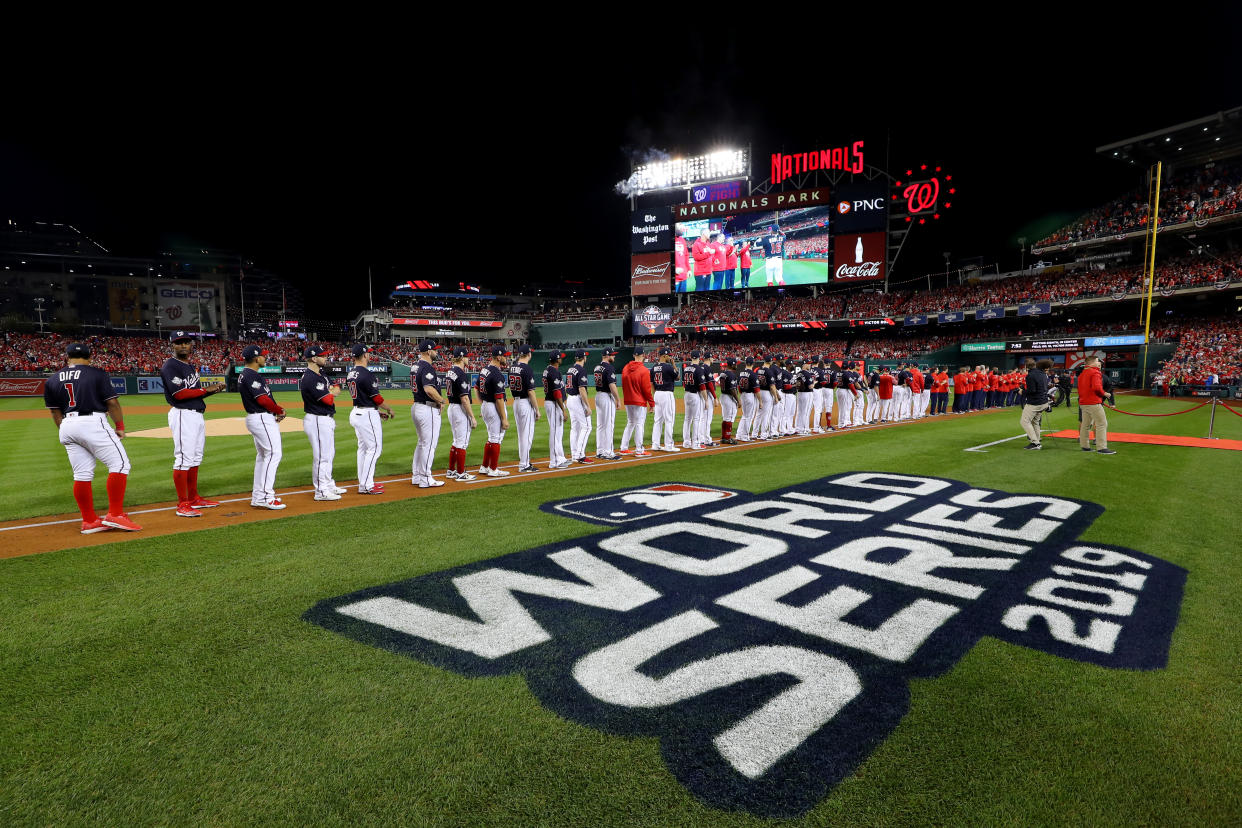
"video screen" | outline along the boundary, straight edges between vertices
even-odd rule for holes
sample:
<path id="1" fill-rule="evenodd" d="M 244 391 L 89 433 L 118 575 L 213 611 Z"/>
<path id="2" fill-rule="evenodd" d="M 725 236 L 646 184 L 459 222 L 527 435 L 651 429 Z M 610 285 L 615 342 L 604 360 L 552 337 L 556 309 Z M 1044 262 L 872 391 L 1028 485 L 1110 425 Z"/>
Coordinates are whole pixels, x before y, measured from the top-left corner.
<path id="1" fill-rule="evenodd" d="M 828 283 L 832 248 L 829 227 L 831 207 L 817 206 L 761 213 L 752 212 L 732 216 L 679 222 L 675 253 L 675 291 L 686 293 Z"/>

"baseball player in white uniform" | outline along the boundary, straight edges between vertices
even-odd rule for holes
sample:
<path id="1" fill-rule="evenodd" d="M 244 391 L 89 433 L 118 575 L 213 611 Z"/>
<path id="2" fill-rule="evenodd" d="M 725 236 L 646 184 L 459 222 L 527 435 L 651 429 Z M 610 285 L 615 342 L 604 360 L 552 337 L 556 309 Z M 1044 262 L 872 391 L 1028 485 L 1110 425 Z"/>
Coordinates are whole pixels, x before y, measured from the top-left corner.
<path id="1" fill-rule="evenodd" d="M 353 346 L 354 366 L 347 375 L 347 386 L 353 402 L 349 418 L 357 439 L 357 474 L 359 495 L 382 495 L 384 486 L 374 480 L 375 469 L 383 447 L 382 420 L 394 417 L 391 406 L 383 400 L 374 376 L 368 367 L 371 348 L 360 343 Z"/>
<path id="2" fill-rule="evenodd" d="M 675 395 L 676 369 L 671 360 L 671 349 L 666 347 L 660 350 L 658 363 L 652 368 L 652 383 L 654 391 L 654 424 L 652 440 L 652 449 L 670 452 L 679 452 L 680 448 L 676 446 L 675 427 Z"/>
<path id="3" fill-rule="evenodd" d="M 571 462 L 564 454 L 564 424 L 568 414 L 566 403 L 565 382 L 560 372 L 559 367 L 565 353 L 555 352 L 549 355 L 548 364 L 545 368 L 542 377 L 544 389 L 544 409 L 549 428 L 549 470 L 568 468 Z"/>
<path id="4" fill-rule="evenodd" d="M 58 430 L 59 440 L 66 450 L 73 472 L 73 493 L 82 517 L 81 534 L 94 534 L 112 528 L 133 531 L 142 529 L 124 513 L 123 499 L 131 464 L 121 442 L 125 435 L 123 416 L 117 393 L 106 373 L 90 364 L 91 353 L 87 345 L 75 343 L 67 347 L 67 366 L 47 379 L 44 390 L 44 401 Z M 92 485 L 97 462 L 101 462 L 108 468 L 107 489 L 109 508 L 102 520 L 94 511 Z M 109 427 L 106 418 L 111 415 L 115 429 Z"/>
<path id="5" fill-rule="evenodd" d="M 867 378 L 864 372 L 864 366 L 862 362 L 857 362 L 854 371 L 858 393 L 854 395 L 851 416 L 851 423 L 856 426 L 866 425 L 865 412 L 865 405 L 867 397 Z"/>
<path id="6" fill-rule="evenodd" d="M 586 456 L 587 446 L 591 430 L 592 409 L 587 389 L 591 378 L 585 368 L 585 360 L 590 355 L 588 351 L 579 349 L 575 353 L 575 363 L 566 371 L 565 386 L 567 398 L 567 409 L 571 419 L 570 452 L 570 459 L 584 465 L 595 462 L 592 458 Z"/>
<path id="7" fill-rule="evenodd" d="M 425 488 L 444 486 L 444 481 L 432 477 L 432 466 L 442 423 L 441 410 L 445 403 L 440 391 L 440 379 L 434 368 L 438 348 L 434 340 L 424 340 L 418 344 L 419 358 L 411 372 L 411 380 L 414 397 L 411 414 L 417 435 L 417 441 L 412 462 L 412 484 Z"/>
<path id="8" fill-rule="evenodd" d="M 848 365 L 837 372 L 838 383 L 836 391 L 837 429 L 848 428 L 853 426 L 852 415 L 855 393 L 853 382 L 853 373 L 849 370 Z"/>
<path id="9" fill-rule="evenodd" d="M 616 377 L 613 363 L 617 352 L 615 348 L 609 347 L 604 349 L 601 362 L 593 371 L 596 392 L 595 399 L 596 413 L 596 455 L 597 459 L 614 460 L 621 457 L 613 451 L 613 442 L 615 434 L 615 414 L 620 405 L 620 401 L 616 386 Z"/>
<path id="10" fill-rule="evenodd" d="M 513 408 L 518 440 L 519 472 L 529 473 L 537 471 L 530 458 L 535 426 L 540 417 L 540 412 L 537 406 L 534 377 L 529 365 L 532 355 L 532 347 L 528 344 L 520 345 L 517 351 L 518 358 L 509 368 L 509 384 L 513 399 Z"/>
<path id="11" fill-rule="evenodd" d="M 757 406 L 757 396 L 754 390 L 754 357 L 746 357 L 742 369 L 739 373 L 738 383 L 741 405 L 741 416 L 737 426 L 737 441 L 742 442 L 750 442 Z"/>
<path id="12" fill-rule="evenodd" d="M 246 426 L 253 439 L 256 451 L 256 457 L 252 488 L 251 507 L 282 511 L 287 506 L 276 494 L 274 485 L 278 467 L 283 455 L 282 441 L 279 424 L 286 416 L 284 409 L 276 403 L 260 369 L 265 366 L 267 351 L 255 345 L 244 347 L 242 354 L 245 365 L 238 379 L 238 390 L 246 415 Z"/>
<path id="13" fill-rule="evenodd" d="M 494 346 L 491 350 L 491 361 L 480 372 L 476 382 L 480 400 L 480 409 L 487 432 L 487 437 L 480 473 L 492 477 L 508 476 L 510 472 L 499 468 L 499 456 L 503 438 L 509 427 L 508 409 L 506 404 L 508 384 L 507 359 L 510 353 L 504 346 Z"/>
<path id="14" fill-rule="evenodd" d="M 716 385 L 716 377 L 711 366 L 711 353 L 703 349 L 700 363 L 703 368 L 705 378 L 703 404 L 700 409 L 699 440 L 702 446 L 717 446 L 718 444 L 712 437 L 712 427 L 715 408 L 720 404 L 717 396 Z"/>
<path id="15" fill-rule="evenodd" d="M 694 450 L 702 447 L 703 436 L 700 430 L 702 421 L 702 408 L 706 405 L 705 370 L 700 363 L 701 353 L 697 349 L 689 351 L 689 362 L 683 364 L 682 370 L 684 394 L 683 402 L 685 407 L 683 423 L 683 442 L 682 447 L 688 450 Z"/>
<path id="16" fill-rule="evenodd" d="M 204 498 L 198 492 L 198 471 L 202 462 L 205 443 L 204 398 L 224 390 L 224 383 L 201 385 L 198 368 L 190 363 L 194 342 L 189 334 L 178 331 L 171 338 L 174 355 L 162 364 L 160 374 L 166 400 L 170 406 L 168 421 L 174 444 L 173 479 L 178 498 L 177 516 L 190 518 L 201 517 L 200 509 L 218 506 L 219 502 Z"/>
<path id="17" fill-rule="evenodd" d="M 323 368 L 327 365 L 326 346 L 317 343 L 307 347 L 304 353 L 307 363 L 307 369 L 300 379 L 299 386 L 304 408 L 302 424 L 312 450 L 312 482 L 316 490 L 314 498 L 321 501 L 339 501 L 346 490 L 336 485 L 333 474 L 335 451 L 336 408 L 334 398 L 341 393 L 341 388 L 335 383 L 323 376 Z"/>
<path id="18" fill-rule="evenodd" d="M 467 364 L 468 350 L 462 346 L 453 349 L 453 362 L 445 376 L 445 395 L 447 399 L 448 417 L 452 434 L 452 445 L 450 449 L 449 468 L 445 475 L 447 479 L 462 482 L 469 482 L 477 478 L 465 470 L 465 458 L 472 430 L 478 425 L 473 412 L 472 397 L 473 389 L 471 375 Z"/>

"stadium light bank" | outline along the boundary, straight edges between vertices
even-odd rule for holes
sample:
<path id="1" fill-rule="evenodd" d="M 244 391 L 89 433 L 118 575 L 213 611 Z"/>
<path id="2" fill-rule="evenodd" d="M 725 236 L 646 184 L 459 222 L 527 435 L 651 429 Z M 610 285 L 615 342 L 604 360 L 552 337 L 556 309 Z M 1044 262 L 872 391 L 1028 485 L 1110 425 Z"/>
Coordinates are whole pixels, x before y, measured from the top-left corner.
<path id="1" fill-rule="evenodd" d="M 629 180 L 636 194 L 686 188 L 696 185 L 749 176 L 750 166 L 750 152 L 746 149 L 725 149 L 694 157 L 652 162 L 635 167 Z"/>

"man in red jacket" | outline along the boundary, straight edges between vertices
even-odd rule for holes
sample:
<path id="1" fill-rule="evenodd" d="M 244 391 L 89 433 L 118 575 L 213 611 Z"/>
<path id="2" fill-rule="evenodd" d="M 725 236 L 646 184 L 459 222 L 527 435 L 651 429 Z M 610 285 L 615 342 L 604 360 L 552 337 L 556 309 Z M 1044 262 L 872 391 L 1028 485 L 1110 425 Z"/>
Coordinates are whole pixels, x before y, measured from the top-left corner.
<path id="1" fill-rule="evenodd" d="M 879 378 L 878 397 L 880 402 L 879 407 L 880 414 L 879 419 L 880 422 L 889 422 L 890 418 L 893 396 L 894 379 L 890 372 L 889 367 L 883 368 Z"/>
<path id="2" fill-rule="evenodd" d="M 739 250 L 740 280 L 739 288 L 745 289 L 749 287 L 749 279 L 752 262 L 750 253 L 751 249 L 751 241 L 746 241 L 741 246 Z"/>
<path id="3" fill-rule="evenodd" d="M 727 258 L 724 233 L 717 233 L 712 236 L 713 252 L 711 290 L 720 290 L 724 288 L 725 274 Z"/>
<path id="4" fill-rule="evenodd" d="M 954 398 L 953 403 L 953 413 L 958 414 L 965 413 L 968 409 L 968 400 L 970 395 L 969 384 L 969 377 L 966 366 L 961 366 L 957 374 L 953 377 Z"/>
<path id="5" fill-rule="evenodd" d="M 635 456 L 647 456 L 644 446 L 645 422 L 648 410 L 654 408 L 654 399 L 650 374 L 644 363 L 644 349 L 637 345 L 634 349 L 634 358 L 624 366 L 622 374 L 623 403 L 626 409 L 627 422 L 621 440 L 619 453 L 623 455 L 631 453 L 628 447 L 632 436 L 635 443 Z"/>
<path id="6" fill-rule="evenodd" d="M 699 238 L 694 242 L 691 252 L 694 268 L 695 292 L 705 291 L 709 288 L 714 254 L 714 248 L 711 243 L 709 230 L 705 227 L 701 232 Z"/>
<path id="7" fill-rule="evenodd" d="M 724 249 L 725 253 L 725 288 L 731 290 L 735 287 L 735 282 L 737 273 L 738 259 L 738 250 L 731 236 L 726 236 Z"/>
<path id="8" fill-rule="evenodd" d="M 1090 431 L 1094 430 L 1096 450 L 1102 454 L 1116 454 L 1107 445 L 1107 420 L 1104 410 L 1105 393 L 1099 358 L 1091 355 L 1085 361 L 1086 367 L 1078 379 L 1078 389 L 1081 418 L 1079 435 L 1080 447 L 1083 451 L 1091 451 L 1089 440 Z"/>
<path id="9" fill-rule="evenodd" d="M 686 229 L 684 224 L 676 224 L 675 250 L 675 291 L 679 293 L 685 292 L 690 271 L 689 258 L 689 249 L 684 235 Z"/>

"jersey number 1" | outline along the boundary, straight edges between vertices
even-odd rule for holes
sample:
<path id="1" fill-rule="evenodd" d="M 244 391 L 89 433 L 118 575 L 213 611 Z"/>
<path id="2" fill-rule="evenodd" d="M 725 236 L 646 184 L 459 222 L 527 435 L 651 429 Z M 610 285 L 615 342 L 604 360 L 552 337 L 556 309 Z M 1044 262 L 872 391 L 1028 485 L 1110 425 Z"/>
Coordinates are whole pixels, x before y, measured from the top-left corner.
<path id="1" fill-rule="evenodd" d="M 75 399 L 74 386 L 74 382 L 68 382 L 63 385 L 68 396 L 68 407 L 71 409 L 76 408 L 76 403 Z"/>

